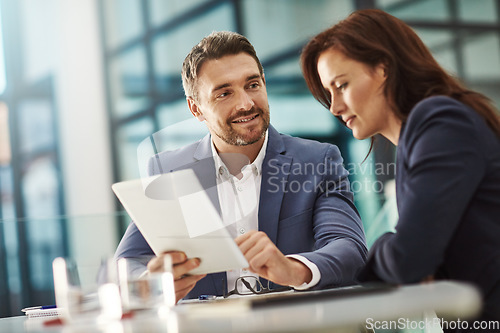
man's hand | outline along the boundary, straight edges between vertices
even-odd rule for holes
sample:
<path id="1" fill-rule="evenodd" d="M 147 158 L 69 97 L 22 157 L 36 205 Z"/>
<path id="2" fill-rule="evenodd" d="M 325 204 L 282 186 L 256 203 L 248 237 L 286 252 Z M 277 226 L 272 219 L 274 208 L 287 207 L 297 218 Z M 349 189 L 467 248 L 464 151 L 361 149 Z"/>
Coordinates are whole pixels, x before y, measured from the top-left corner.
<path id="1" fill-rule="evenodd" d="M 153 273 L 156 272 L 163 272 L 164 270 L 163 264 L 165 255 L 170 255 L 172 260 L 172 271 L 174 280 L 174 284 L 176 296 L 176 303 L 191 291 L 199 280 L 207 275 L 187 275 L 192 269 L 197 268 L 200 264 L 200 259 L 196 258 L 188 259 L 184 252 L 171 251 L 173 252 L 166 252 L 157 257 L 151 259 L 147 266 L 149 272 Z"/>
<path id="2" fill-rule="evenodd" d="M 435 281 L 434 275 L 430 275 L 421 280 L 421 284 L 430 283 Z"/>
<path id="3" fill-rule="evenodd" d="M 249 263 L 249 270 L 277 284 L 288 286 L 299 286 L 305 283 L 309 283 L 312 278 L 312 273 L 308 267 L 299 261 L 285 256 L 280 251 L 264 232 L 252 230 L 236 238 L 235 241 Z"/>

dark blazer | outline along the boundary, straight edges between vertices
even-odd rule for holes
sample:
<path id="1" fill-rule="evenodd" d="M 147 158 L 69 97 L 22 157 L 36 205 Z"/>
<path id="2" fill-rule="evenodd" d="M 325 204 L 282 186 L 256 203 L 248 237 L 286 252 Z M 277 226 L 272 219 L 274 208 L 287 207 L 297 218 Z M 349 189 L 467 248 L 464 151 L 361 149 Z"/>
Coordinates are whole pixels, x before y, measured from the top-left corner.
<path id="1" fill-rule="evenodd" d="M 395 233 L 388 233 L 379 238 L 371 248 L 367 266 L 360 276 L 361 280 L 381 279 L 393 283 L 409 283 L 418 282 L 431 274 L 437 279 L 449 279 L 470 282 L 479 287 L 485 299 L 485 313 L 492 313 L 500 309 L 500 139 L 488 126 L 485 121 L 478 113 L 456 100 L 442 96 L 426 98 L 415 106 L 401 130 L 397 152 L 396 190 L 399 219 Z"/>
<path id="2" fill-rule="evenodd" d="M 262 177 L 259 210 L 259 230 L 264 231 L 284 254 L 300 254 L 318 266 L 321 274 L 321 279 L 314 289 L 353 284 L 360 269 L 365 263 L 367 251 L 362 223 L 353 202 L 353 195 L 349 188 L 348 173 L 342 165 L 343 161 L 337 146 L 283 135 L 270 126 L 268 134 L 268 144 L 262 168 Z M 205 188 L 215 189 L 215 167 L 211 149 L 211 139 L 209 134 L 202 140 L 175 151 L 163 152 L 153 157 L 150 163 L 150 174 L 155 174 L 189 168 L 194 169 Z M 129 257 L 152 254 L 151 250 L 133 222 L 131 223 L 119 245 L 115 257 Z M 222 295 L 225 272 L 208 275 L 197 283 L 187 298 L 195 298 L 202 294 Z"/>

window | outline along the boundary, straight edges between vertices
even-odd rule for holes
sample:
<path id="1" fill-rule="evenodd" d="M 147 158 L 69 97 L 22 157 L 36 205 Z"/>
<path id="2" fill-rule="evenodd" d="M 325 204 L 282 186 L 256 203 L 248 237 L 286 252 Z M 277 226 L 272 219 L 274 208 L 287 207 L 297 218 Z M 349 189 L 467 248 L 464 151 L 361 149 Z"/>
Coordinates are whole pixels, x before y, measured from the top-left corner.
<path id="1" fill-rule="evenodd" d="M 355 9 L 376 6 L 408 22 L 421 37 L 444 68 L 465 80 L 468 85 L 485 93 L 498 102 L 500 98 L 500 59 L 498 2 L 493 0 L 474 2 L 466 0 L 367 0 L 363 1 L 295 0 L 192 0 L 188 1 L 164 0 L 134 1 L 119 2 L 122 9 L 111 11 L 107 1 L 101 0 L 101 7 L 104 12 L 104 36 L 115 36 L 116 25 L 127 19 L 126 12 L 131 14 L 131 26 L 123 31 L 123 38 L 109 37 L 105 42 L 111 109 L 116 157 L 117 181 L 138 177 L 145 162 L 136 159 L 147 159 L 147 148 L 137 152 L 137 147 L 151 139 L 151 134 L 160 143 L 156 149 L 174 149 L 197 139 L 205 133 L 196 123 L 188 111 L 181 85 L 180 69 L 184 58 L 194 44 L 214 30 L 230 30 L 242 33 L 252 42 L 263 64 L 266 77 L 272 124 L 284 133 L 336 144 L 341 150 L 347 167 L 352 173 L 350 177 L 355 193 L 355 202 L 361 214 L 370 244 L 382 230 L 389 230 L 397 220 L 391 195 L 394 175 L 394 148 L 383 139 L 379 139 L 371 156 L 362 164 L 369 147 L 369 141 L 358 141 L 314 100 L 304 82 L 299 65 L 300 50 L 310 37 L 342 19 Z M 384 171 L 376 170 L 383 165 Z M 150 146 L 149 153 L 155 152 Z"/>

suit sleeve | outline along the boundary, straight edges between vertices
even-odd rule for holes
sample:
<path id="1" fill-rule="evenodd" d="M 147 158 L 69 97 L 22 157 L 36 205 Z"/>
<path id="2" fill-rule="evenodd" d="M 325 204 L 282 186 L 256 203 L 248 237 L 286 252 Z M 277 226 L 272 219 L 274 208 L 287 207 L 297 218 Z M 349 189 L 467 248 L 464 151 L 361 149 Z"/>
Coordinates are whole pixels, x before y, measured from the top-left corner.
<path id="1" fill-rule="evenodd" d="M 152 250 L 137 227 L 134 222 L 131 222 L 128 227 L 122 239 L 119 244 L 115 253 L 115 258 L 130 258 L 142 256 L 150 256 L 154 255 Z"/>
<path id="2" fill-rule="evenodd" d="M 361 280 L 382 280 L 392 283 L 413 283 L 435 273 L 444 260 L 446 250 L 459 226 L 461 219 L 485 172 L 485 164 L 482 155 L 475 123 L 478 119 L 471 116 L 471 112 L 461 109 L 457 104 L 443 103 L 437 104 L 428 102 L 416 107 L 406 127 L 402 149 L 398 150 L 398 163 L 403 163 L 406 170 L 405 178 L 399 180 L 398 188 L 405 194 L 398 194 L 398 203 L 399 219 L 395 233 L 388 233 L 379 238 L 372 247 L 367 267 L 360 275 Z"/>
<path id="3" fill-rule="evenodd" d="M 142 235 L 137 228 L 135 224 L 131 221 L 115 252 L 114 259 L 115 261 L 121 258 L 126 258 L 131 259 L 127 261 L 128 273 L 134 276 L 138 277 L 147 270 L 147 264 L 154 254 Z M 101 265 L 96 277 L 97 282 L 100 284 L 109 282 L 107 269 L 105 265 Z"/>
<path id="4" fill-rule="evenodd" d="M 120 258 L 145 258 L 154 256 L 154 253 L 134 222 L 132 221 L 129 225 L 118 246 L 115 252 L 114 258 L 116 260 Z M 159 165 L 157 156 L 153 156 L 149 161 L 148 166 L 148 174 L 151 175 L 158 174 L 159 170 L 155 166 Z M 137 261 L 137 266 L 133 269 L 137 271 L 142 271 L 146 269 L 147 262 L 142 261 Z"/>
<path id="5" fill-rule="evenodd" d="M 327 162 L 330 171 L 325 173 L 316 191 L 317 195 L 313 210 L 313 229 L 315 244 L 315 252 L 299 253 L 318 266 L 321 276 L 319 283 L 312 289 L 318 289 L 355 284 L 356 277 L 366 260 L 367 252 L 365 237 L 361 220 L 353 202 L 353 194 L 350 189 L 347 170 L 342 165 L 343 161 L 337 146 L 330 146 L 323 160 Z"/>

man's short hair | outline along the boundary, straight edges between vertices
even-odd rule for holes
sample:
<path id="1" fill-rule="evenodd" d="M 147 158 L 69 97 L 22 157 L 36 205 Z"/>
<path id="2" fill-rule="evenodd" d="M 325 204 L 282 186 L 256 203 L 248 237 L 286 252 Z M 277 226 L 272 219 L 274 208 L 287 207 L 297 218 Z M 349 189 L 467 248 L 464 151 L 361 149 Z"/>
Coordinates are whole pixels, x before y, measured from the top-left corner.
<path id="1" fill-rule="evenodd" d="M 202 65 L 208 60 L 219 59 L 228 55 L 236 55 L 240 53 L 246 53 L 255 59 L 261 75 L 263 75 L 263 68 L 261 63 L 257 56 L 254 48 L 247 38 L 238 33 L 226 31 L 213 32 L 201 40 L 197 45 L 193 47 L 189 54 L 185 58 L 182 69 L 182 81 L 184 90 L 186 97 L 191 97 L 197 101 L 198 93 L 196 86 L 198 78 L 198 72 Z"/>

